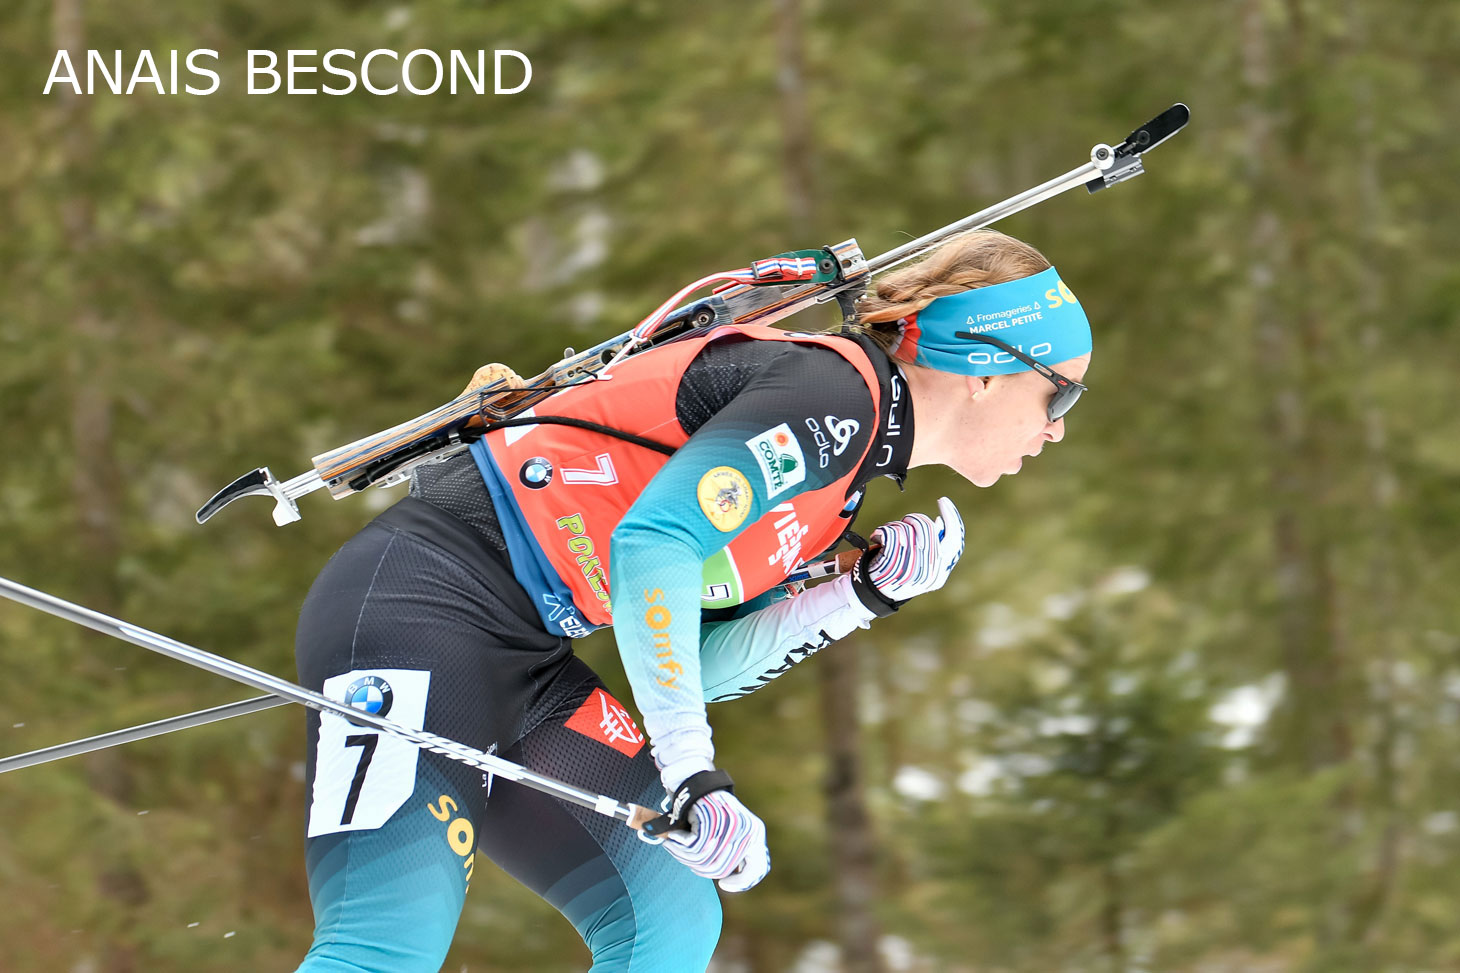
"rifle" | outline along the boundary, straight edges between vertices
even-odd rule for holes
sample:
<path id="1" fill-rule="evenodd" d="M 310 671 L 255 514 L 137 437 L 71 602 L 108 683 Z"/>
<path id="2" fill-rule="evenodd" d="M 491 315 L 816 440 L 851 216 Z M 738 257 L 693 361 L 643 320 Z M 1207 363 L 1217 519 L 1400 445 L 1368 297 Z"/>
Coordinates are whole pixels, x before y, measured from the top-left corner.
<path id="1" fill-rule="evenodd" d="M 1189 122 L 1190 110 L 1179 102 L 1138 128 L 1114 147 L 1101 142 L 1092 148 L 1089 161 L 1064 174 L 871 259 L 866 259 L 854 238 L 816 250 L 797 251 L 753 262 L 749 267 L 710 275 L 687 285 L 629 331 L 578 353 L 566 348 L 563 359 L 514 389 L 502 379 L 468 392 L 412 420 L 314 457 L 312 470 L 280 482 L 266 466 L 243 475 L 213 496 L 195 515 L 199 525 L 237 498 L 257 494 L 275 499 L 274 521 L 279 526 L 299 520 L 298 498 L 325 487 L 336 500 L 371 488 L 400 484 L 418 464 L 440 461 L 463 450 L 497 423 L 521 415 L 552 394 L 589 381 L 606 380 L 617 362 L 695 329 L 725 325 L 772 324 L 812 306 L 836 301 L 848 322 L 854 317 L 856 300 L 872 277 L 924 254 L 958 234 L 983 227 L 1083 184 L 1091 194 L 1143 173 L 1142 155 L 1175 134 Z M 707 297 L 678 302 L 712 284 L 720 285 Z"/>

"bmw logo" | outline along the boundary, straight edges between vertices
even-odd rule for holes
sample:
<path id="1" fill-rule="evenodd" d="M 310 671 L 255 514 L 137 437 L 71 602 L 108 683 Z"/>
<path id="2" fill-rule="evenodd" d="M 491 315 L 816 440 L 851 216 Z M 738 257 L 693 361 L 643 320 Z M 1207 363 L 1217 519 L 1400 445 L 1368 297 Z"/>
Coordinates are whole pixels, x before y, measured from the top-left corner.
<path id="1" fill-rule="evenodd" d="M 527 460 L 520 469 L 519 477 L 523 485 L 531 489 L 540 489 L 548 485 L 553 476 L 554 470 L 550 461 L 542 457 L 534 457 Z"/>
<path id="2" fill-rule="evenodd" d="M 344 703 L 354 708 L 376 716 L 385 716 L 390 710 L 393 700 L 393 691 L 390 685 L 382 676 L 369 675 L 353 681 L 345 691 Z"/>

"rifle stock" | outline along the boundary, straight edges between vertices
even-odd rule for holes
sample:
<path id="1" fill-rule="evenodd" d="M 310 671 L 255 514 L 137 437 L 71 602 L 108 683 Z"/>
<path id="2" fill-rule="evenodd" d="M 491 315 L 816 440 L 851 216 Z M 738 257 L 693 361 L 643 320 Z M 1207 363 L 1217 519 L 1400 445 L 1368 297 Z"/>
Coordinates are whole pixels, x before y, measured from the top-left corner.
<path id="1" fill-rule="evenodd" d="M 674 338 L 691 329 L 719 325 L 774 324 L 816 304 L 837 300 L 847 320 L 852 317 L 854 300 L 872 276 L 925 253 L 958 234 L 980 228 L 1080 185 L 1092 192 L 1142 173 L 1141 155 L 1175 134 L 1190 120 L 1187 106 L 1178 103 L 1142 126 L 1115 147 L 1101 143 L 1092 148 L 1089 163 L 869 260 L 853 239 L 824 248 L 836 261 L 836 278 L 825 283 L 727 284 L 670 312 L 647 338 L 634 329 L 577 354 L 569 349 L 562 360 L 527 381 L 521 390 L 499 381 L 467 393 L 412 420 L 314 457 L 312 470 L 280 483 L 266 467 L 249 472 L 216 494 L 195 515 L 200 524 L 241 495 L 269 495 L 275 499 L 274 521 L 281 525 L 299 519 L 296 498 L 324 487 L 336 500 L 372 487 L 399 484 L 416 464 L 447 458 L 465 448 L 486 423 L 517 416 L 559 390 L 600 377 L 617 359 Z"/>
<path id="2" fill-rule="evenodd" d="M 464 444 L 463 437 L 483 427 L 483 417 L 496 420 L 517 416 L 556 391 L 593 379 L 631 340 L 632 332 L 627 332 L 580 353 L 570 353 L 550 368 L 526 381 L 526 389 L 506 389 L 498 382 L 468 393 L 413 420 L 312 458 L 316 472 L 335 500 L 404 474 L 416 464 L 458 451 Z M 838 260 L 838 280 L 825 284 L 751 286 L 739 283 L 716 292 L 708 298 L 693 301 L 671 313 L 655 339 L 658 344 L 691 328 L 730 324 L 772 324 L 854 287 L 857 292 L 867 276 L 867 263 L 854 238 L 827 248 Z"/>

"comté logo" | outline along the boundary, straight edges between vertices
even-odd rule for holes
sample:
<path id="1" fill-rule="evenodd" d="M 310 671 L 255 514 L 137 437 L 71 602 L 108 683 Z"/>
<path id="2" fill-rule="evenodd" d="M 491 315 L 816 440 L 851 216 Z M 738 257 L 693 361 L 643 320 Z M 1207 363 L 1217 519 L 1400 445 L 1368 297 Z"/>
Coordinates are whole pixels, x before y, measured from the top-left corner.
<path id="1" fill-rule="evenodd" d="M 769 498 L 805 481 L 804 457 L 799 443 L 788 424 L 782 423 L 745 442 L 747 446 L 755 456 L 763 475 Z"/>
<path id="2" fill-rule="evenodd" d="M 644 745 L 645 738 L 624 708 L 611 696 L 600 688 L 596 688 L 565 724 L 570 729 L 607 745 L 629 757 L 634 757 Z"/>

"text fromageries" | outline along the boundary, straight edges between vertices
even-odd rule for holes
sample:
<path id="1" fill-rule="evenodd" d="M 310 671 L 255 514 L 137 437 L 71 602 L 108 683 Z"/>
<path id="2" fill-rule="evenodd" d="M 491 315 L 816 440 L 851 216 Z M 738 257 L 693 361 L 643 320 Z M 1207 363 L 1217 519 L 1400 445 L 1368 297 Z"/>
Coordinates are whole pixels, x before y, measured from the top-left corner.
<path id="1" fill-rule="evenodd" d="M 403 52 L 387 49 L 361 51 L 338 48 L 329 50 L 248 50 L 243 61 L 246 94 L 330 95 L 341 96 L 357 93 L 383 96 L 406 92 L 416 95 L 450 94 L 455 95 L 514 94 L 526 90 L 532 78 L 532 64 L 526 55 L 512 49 L 435 52 L 424 48 Z M 211 95 L 225 87 L 223 75 L 231 76 L 218 52 L 210 49 L 153 51 L 144 49 L 136 52 L 88 50 L 83 54 L 57 50 L 43 94 L 65 91 L 77 94 L 162 94 Z"/>

